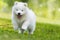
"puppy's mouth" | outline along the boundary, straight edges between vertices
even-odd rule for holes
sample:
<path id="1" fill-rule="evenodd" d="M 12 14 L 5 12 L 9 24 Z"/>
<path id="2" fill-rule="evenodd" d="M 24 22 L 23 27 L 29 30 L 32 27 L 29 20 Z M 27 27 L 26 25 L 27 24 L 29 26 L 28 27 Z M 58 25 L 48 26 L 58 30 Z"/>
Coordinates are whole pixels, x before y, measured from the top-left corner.
<path id="1" fill-rule="evenodd" d="M 17 15 L 17 17 L 19 20 L 22 16 L 23 15 Z"/>

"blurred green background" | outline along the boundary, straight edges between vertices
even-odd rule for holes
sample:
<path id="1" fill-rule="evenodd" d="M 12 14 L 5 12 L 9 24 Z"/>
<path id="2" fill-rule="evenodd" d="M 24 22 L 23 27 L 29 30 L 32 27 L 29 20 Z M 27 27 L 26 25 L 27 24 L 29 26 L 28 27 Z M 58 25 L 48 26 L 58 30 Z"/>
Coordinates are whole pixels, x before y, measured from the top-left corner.
<path id="1" fill-rule="evenodd" d="M 0 40 L 60 40 L 60 0 L 0 0 Z M 24 2 L 28 3 L 28 7 L 34 11 L 36 15 L 37 20 L 36 18 L 37 22 L 36 20 L 36 29 L 33 35 L 29 35 L 26 33 L 22 34 L 18 34 L 17 30 L 16 33 L 13 29 L 13 27 L 11 21 L 12 7 L 13 6 L 15 1 Z"/>

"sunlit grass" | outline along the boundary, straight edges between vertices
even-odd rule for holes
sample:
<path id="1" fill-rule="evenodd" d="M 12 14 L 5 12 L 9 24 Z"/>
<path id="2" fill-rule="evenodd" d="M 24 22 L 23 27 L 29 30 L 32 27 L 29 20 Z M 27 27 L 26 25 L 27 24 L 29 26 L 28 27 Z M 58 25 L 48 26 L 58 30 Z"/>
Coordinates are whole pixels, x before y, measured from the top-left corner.
<path id="1" fill-rule="evenodd" d="M 54 25 L 60 25 L 60 20 L 54 19 L 45 18 L 41 17 L 37 17 L 37 22 L 43 23 L 54 24 L 52 25 L 56 24 Z"/>
<path id="2" fill-rule="evenodd" d="M 0 40 L 60 40 L 60 26 L 56 25 L 49 24 L 47 23 L 43 23 L 37 22 L 36 25 L 36 29 L 33 35 L 30 35 L 26 33 L 22 34 L 17 33 L 19 32 L 14 31 L 11 23 L 11 20 L 6 19 L 2 18 L 0 18 L 0 23 L 1 21 L 0 26 Z M 3 24 L 2 25 L 2 23 L 3 23 Z"/>
<path id="3" fill-rule="evenodd" d="M 0 13 L 0 18 L 11 19 L 11 14 L 13 13 Z"/>

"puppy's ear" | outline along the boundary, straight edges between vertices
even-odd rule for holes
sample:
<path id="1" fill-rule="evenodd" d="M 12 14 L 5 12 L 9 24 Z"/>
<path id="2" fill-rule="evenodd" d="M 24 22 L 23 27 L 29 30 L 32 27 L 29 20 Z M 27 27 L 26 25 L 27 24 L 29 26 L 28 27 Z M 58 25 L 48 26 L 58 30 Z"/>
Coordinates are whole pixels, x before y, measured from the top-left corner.
<path id="1" fill-rule="evenodd" d="M 18 3 L 18 1 L 16 1 L 15 0 L 14 5 L 17 5 Z"/>
<path id="2" fill-rule="evenodd" d="M 24 6 L 28 6 L 28 4 L 26 3 L 24 3 Z"/>

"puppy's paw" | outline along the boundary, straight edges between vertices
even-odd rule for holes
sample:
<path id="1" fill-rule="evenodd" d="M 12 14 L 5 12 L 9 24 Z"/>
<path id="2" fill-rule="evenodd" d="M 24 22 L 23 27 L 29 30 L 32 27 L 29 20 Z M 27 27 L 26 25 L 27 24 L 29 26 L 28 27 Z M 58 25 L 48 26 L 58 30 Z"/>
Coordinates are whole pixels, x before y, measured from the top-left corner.
<path id="1" fill-rule="evenodd" d="M 30 28 L 29 30 L 28 28 L 29 34 L 33 34 L 33 32 Z"/>
<path id="2" fill-rule="evenodd" d="M 25 30 L 23 29 L 21 29 L 21 33 L 23 34 Z"/>
<path id="3" fill-rule="evenodd" d="M 29 32 L 29 34 L 33 34 L 33 32 Z"/>

